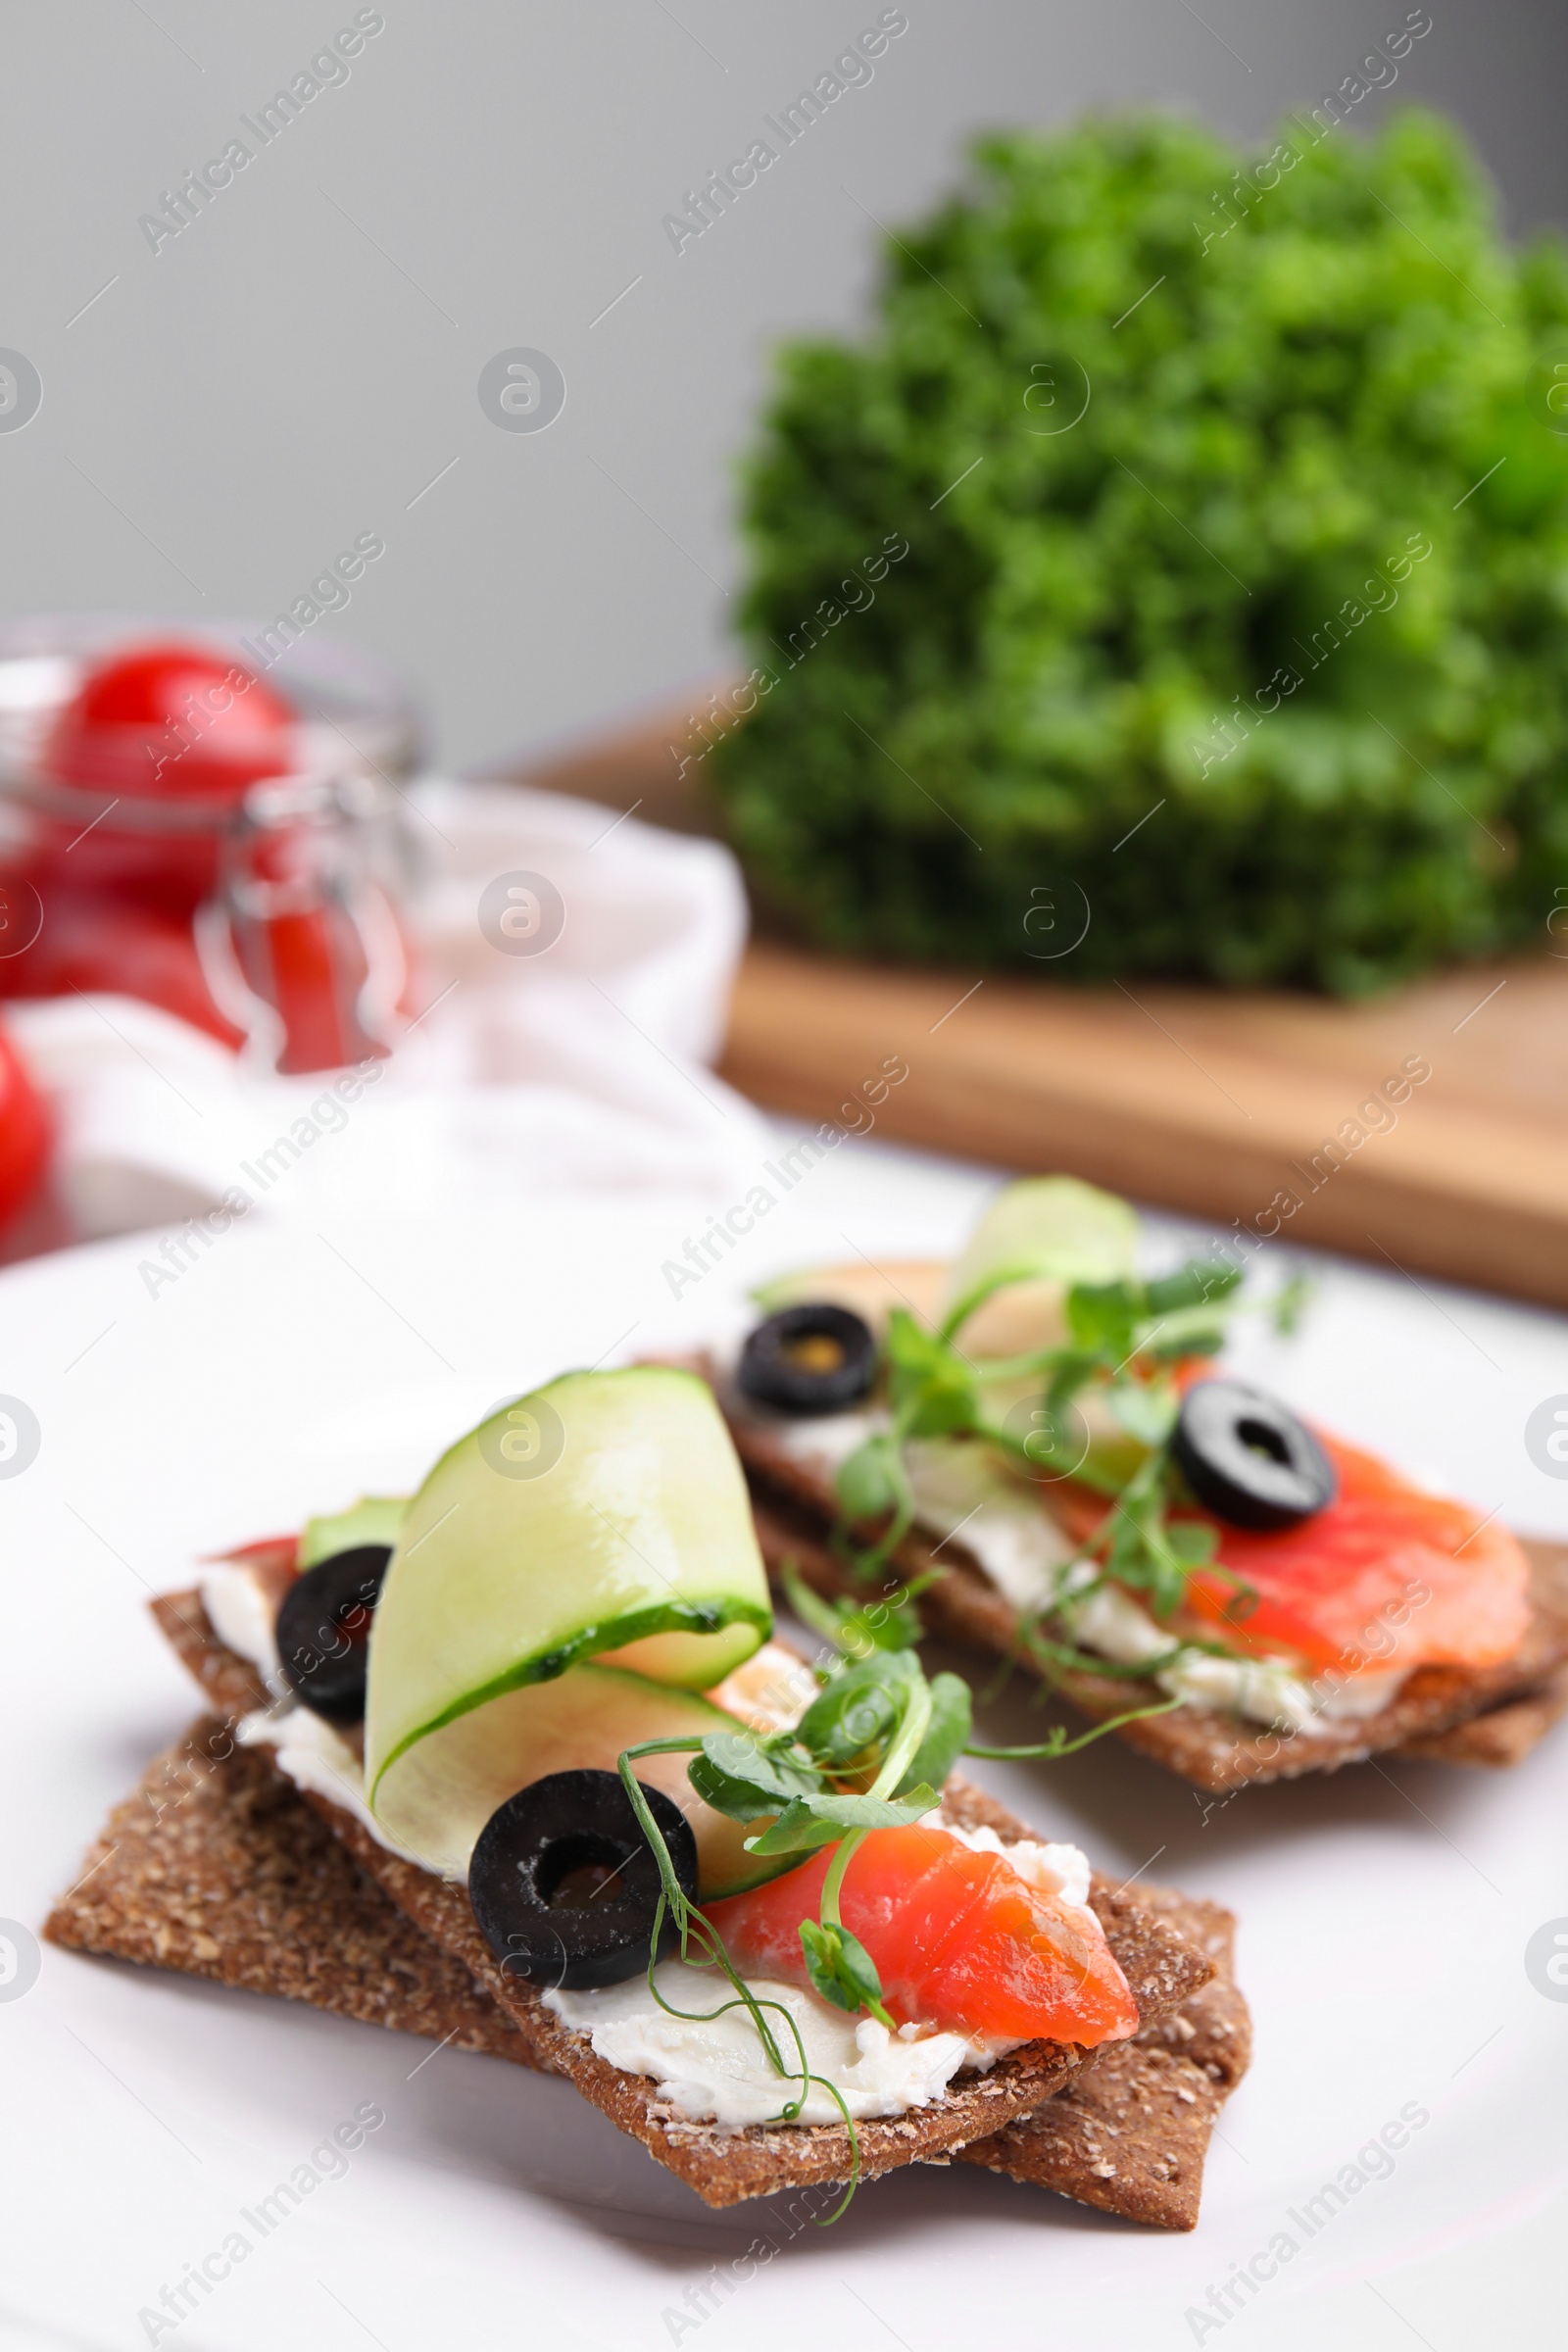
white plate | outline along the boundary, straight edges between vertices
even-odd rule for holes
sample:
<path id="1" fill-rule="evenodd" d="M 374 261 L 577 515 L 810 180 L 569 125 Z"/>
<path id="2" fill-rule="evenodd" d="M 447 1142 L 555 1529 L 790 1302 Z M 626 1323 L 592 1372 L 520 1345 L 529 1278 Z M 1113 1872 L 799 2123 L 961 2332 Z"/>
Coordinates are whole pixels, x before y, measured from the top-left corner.
<path id="1" fill-rule="evenodd" d="M 1009 1802 L 1117 1875 L 1144 1869 L 1235 1905 L 1257 2034 L 1256 2065 L 1222 2118 L 1196 2235 L 1159 2237 L 968 2168 L 918 2169 L 865 2190 L 844 2224 L 821 2231 L 776 2203 L 713 2215 L 561 2083 L 284 2004 L 54 1951 L 24 1997 L 0 2002 L 6 2259 L 0 2343 L 175 2344 L 202 2352 L 381 2346 L 725 2347 L 1048 2344 L 1078 2352 L 1197 2343 L 1386 2346 L 1542 2342 L 1565 2171 L 1561 2065 L 1568 2008 L 1534 1989 L 1523 1957 L 1533 1932 L 1568 1909 L 1563 1848 L 1568 1739 L 1559 1734 L 1507 1776 L 1399 1764 L 1249 1793 L 1218 1807 L 1112 1744 L 1056 1768 L 980 1768 Z M 43 1432 L 37 1460 L 0 1485 L 4 1833 L 0 1913 L 35 1929 L 113 1804 L 195 1712 L 190 1689 L 145 1618 L 146 1592 L 177 1584 L 195 1553 L 416 1476 L 440 1446 L 495 1398 L 565 1366 L 687 1339 L 735 1308 L 739 1283 L 789 1262 L 952 1249 L 985 1185 L 973 1172 L 863 1145 L 815 1169 L 722 1264 L 673 1298 L 665 1267 L 704 1227 L 695 1205 L 653 1201 L 305 1236 L 236 1230 L 155 1297 L 138 1271 L 145 1241 L 74 1252 L 0 1276 L 0 1391 L 25 1400 Z M 1568 1381 L 1564 1320 L 1331 1263 L 1312 1323 L 1295 1350 L 1253 1343 L 1271 1380 L 1330 1421 L 1532 1528 L 1568 1533 L 1568 1488 L 1533 1468 L 1522 1444 L 1528 1410 Z M 366 2101 L 387 2121 L 265 2237 L 242 2218 Z M 1403 2112 L 1428 2118 L 1312 2235 L 1293 2217 Z M 250 2250 L 175 2328 L 138 2316 L 238 2229 Z M 1296 2243 L 1273 2278 L 1207 2299 L 1285 2231 Z M 995 1727 L 1038 1720 L 1004 1701 Z"/>

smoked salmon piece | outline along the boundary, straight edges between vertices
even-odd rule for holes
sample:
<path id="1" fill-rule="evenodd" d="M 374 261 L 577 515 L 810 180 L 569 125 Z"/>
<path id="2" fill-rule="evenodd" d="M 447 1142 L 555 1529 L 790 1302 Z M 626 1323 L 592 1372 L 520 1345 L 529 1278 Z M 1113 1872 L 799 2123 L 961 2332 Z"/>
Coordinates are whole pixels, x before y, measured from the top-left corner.
<path id="1" fill-rule="evenodd" d="M 1056 2040 L 1091 2047 L 1131 2036 L 1138 2029 L 1139 2011 L 1095 1918 L 1036 1888 L 997 1854 L 975 1851 L 935 1827 L 916 1826 L 871 1831 L 850 1859 L 840 1898 L 842 1922 L 864 1945 L 880 1975 L 884 2005 L 899 2024 L 921 2024 L 969 2035 Z M 799 1931 L 802 1921 L 816 1919 L 832 1847 L 791 1873 L 704 1909 L 744 1973 L 808 1984 Z"/>
<path id="2" fill-rule="evenodd" d="M 1418 1489 L 1378 1458 L 1315 1431 L 1339 1475 L 1335 1502 L 1292 1530 L 1263 1534 L 1229 1526 L 1204 1513 L 1181 1511 L 1176 1518 L 1207 1520 L 1219 1533 L 1218 1561 L 1255 1590 L 1258 1603 L 1249 1611 L 1229 1582 L 1200 1569 L 1189 1579 L 1185 1616 L 1197 1630 L 1244 1653 L 1294 1651 L 1313 1670 L 1387 1673 L 1437 1663 L 1477 1668 L 1501 1663 L 1517 1650 L 1529 1622 L 1528 1560 L 1513 1535 L 1468 1506 Z M 1079 1541 L 1100 1525 L 1105 1507 L 1099 1498 L 1077 1494 L 1059 1509 Z"/>

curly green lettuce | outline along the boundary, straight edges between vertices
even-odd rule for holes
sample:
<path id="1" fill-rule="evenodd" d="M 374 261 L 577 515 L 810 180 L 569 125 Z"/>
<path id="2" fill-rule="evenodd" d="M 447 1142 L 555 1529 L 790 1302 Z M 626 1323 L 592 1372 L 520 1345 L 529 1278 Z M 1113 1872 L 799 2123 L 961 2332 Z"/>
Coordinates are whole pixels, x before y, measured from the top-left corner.
<path id="1" fill-rule="evenodd" d="M 1546 239 L 1516 253 L 1498 238 L 1490 192 L 1455 128 L 1410 110 L 1369 141 L 1302 119 L 1250 160 L 1202 127 L 1162 119 L 1088 122 L 1058 137 L 993 136 L 975 149 L 976 187 L 890 244 L 875 322 L 863 340 L 790 345 L 746 480 L 752 711 L 711 756 L 730 833 L 764 903 L 828 947 L 1093 979 L 1149 972 L 1365 993 L 1433 964 L 1539 938 L 1568 875 L 1568 248 Z"/>

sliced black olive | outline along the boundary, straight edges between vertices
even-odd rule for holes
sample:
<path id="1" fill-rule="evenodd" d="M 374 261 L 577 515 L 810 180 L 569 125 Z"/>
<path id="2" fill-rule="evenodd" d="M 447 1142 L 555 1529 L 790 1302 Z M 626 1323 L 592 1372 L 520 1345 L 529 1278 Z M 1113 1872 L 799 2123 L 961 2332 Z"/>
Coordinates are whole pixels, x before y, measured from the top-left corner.
<path id="1" fill-rule="evenodd" d="M 300 1702 L 334 1724 L 364 1720 L 369 1626 L 391 1553 L 390 1545 L 368 1544 L 341 1551 L 303 1572 L 287 1592 L 276 1615 L 275 1635 L 283 1675 Z"/>
<path id="2" fill-rule="evenodd" d="M 582 1767 L 546 1776 L 508 1798 L 489 1819 L 476 1841 L 470 1865 L 469 1893 L 476 1921 L 502 1967 L 534 1983 L 572 1990 L 621 1982 L 647 1968 L 661 1886 L 658 1865 L 617 1773 Z M 679 1883 L 691 1901 L 697 1898 L 697 1850 L 693 1832 L 677 1805 L 661 1789 L 638 1784 L 666 1843 Z M 674 1940 L 674 1925 L 666 1916 L 662 1951 Z"/>
<path id="3" fill-rule="evenodd" d="M 1171 1454 L 1198 1502 L 1231 1524 L 1256 1531 L 1280 1531 L 1298 1524 L 1325 1508 L 1337 1494 L 1337 1474 L 1317 1440 L 1286 1406 L 1266 1394 L 1226 1379 L 1197 1383 L 1183 1397 L 1171 1443 Z"/>
<path id="4" fill-rule="evenodd" d="M 737 1384 L 747 1396 L 791 1414 L 823 1414 L 841 1410 L 861 1400 L 874 1385 L 877 1348 L 870 1328 L 859 1315 L 835 1303 L 807 1303 L 789 1306 L 768 1317 L 750 1334 L 744 1346 L 737 1370 Z"/>

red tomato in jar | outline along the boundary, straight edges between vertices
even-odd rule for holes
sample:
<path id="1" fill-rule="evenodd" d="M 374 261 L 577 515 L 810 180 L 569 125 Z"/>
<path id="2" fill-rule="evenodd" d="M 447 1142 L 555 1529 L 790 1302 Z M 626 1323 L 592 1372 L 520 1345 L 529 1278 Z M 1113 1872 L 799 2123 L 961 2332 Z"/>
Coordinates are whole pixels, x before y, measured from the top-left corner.
<path id="1" fill-rule="evenodd" d="M 296 717 L 270 685 L 244 665 L 196 643 L 150 643 L 114 656 L 88 673 L 72 702 L 59 714 L 42 757 L 44 771 L 76 795 L 75 806 L 50 820 L 38 835 L 30 864 L 33 880 L 55 912 L 92 892 L 106 889 L 182 923 L 218 884 L 220 839 L 252 783 L 292 772 L 297 764 Z"/>
<path id="2" fill-rule="evenodd" d="M 55 724 L 46 763 L 61 781 L 161 799 L 233 800 L 259 778 L 288 773 L 293 766 L 294 713 L 270 686 L 247 667 L 195 644 L 173 641 L 138 647 L 94 669 Z"/>
<path id="3" fill-rule="evenodd" d="M 242 1035 L 214 1004 L 195 945 L 189 915 L 108 888 L 72 892 L 61 888 L 52 872 L 38 867 L 47 917 L 26 952 L 0 961 L 0 997 L 42 998 L 105 992 L 130 996 L 158 1005 L 229 1046 L 238 1046 Z M 0 900 L 7 894 L 7 878 L 0 874 Z M 9 895 L 26 909 L 14 885 Z"/>
<path id="4" fill-rule="evenodd" d="M 4 1227 L 32 1195 L 42 1174 L 50 1140 L 50 1126 L 45 1106 L 8 1036 L 0 1029 L 0 1227 Z"/>

